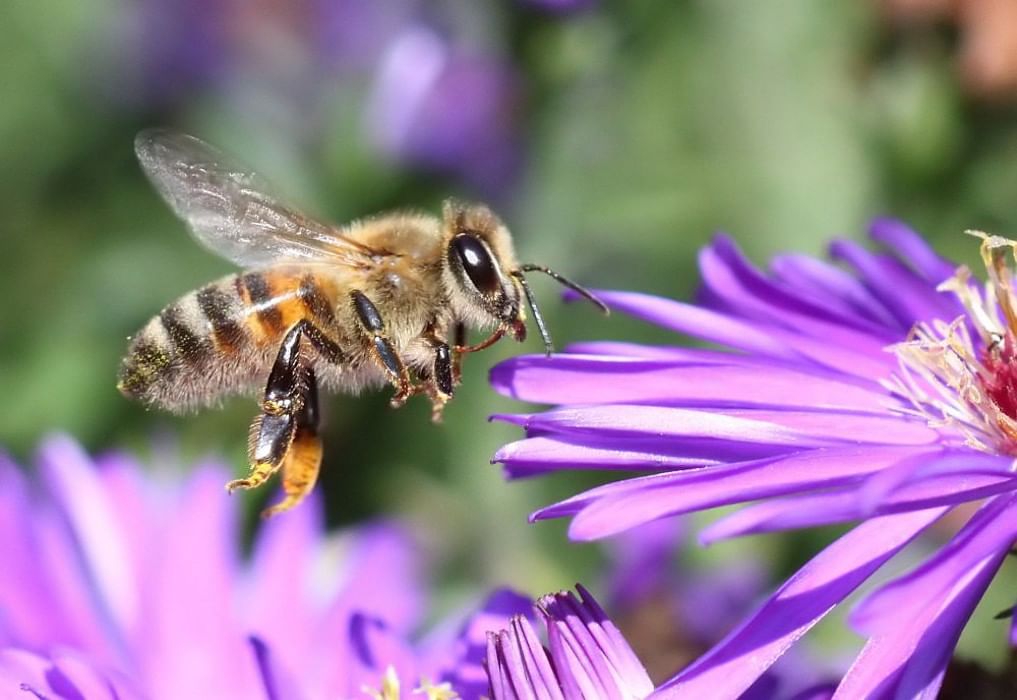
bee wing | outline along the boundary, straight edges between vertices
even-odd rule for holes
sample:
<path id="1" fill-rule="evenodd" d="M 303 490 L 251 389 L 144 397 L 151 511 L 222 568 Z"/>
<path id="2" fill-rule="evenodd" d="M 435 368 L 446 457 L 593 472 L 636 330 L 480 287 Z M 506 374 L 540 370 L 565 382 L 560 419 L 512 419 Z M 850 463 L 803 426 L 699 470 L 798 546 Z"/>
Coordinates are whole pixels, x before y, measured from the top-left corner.
<path id="1" fill-rule="evenodd" d="M 266 192 L 271 190 L 256 173 L 231 162 L 221 151 L 193 136 L 162 129 L 151 129 L 140 132 L 135 140 L 135 150 L 140 163 L 158 192 L 180 218 L 185 221 L 198 241 L 213 251 L 243 267 L 256 267 L 284 261 L 328 263 L 359 267 L 374 264 L 378 255 L 385 254 L 346 237 L 335 227 L 312 219 L 280 203 Z"/>

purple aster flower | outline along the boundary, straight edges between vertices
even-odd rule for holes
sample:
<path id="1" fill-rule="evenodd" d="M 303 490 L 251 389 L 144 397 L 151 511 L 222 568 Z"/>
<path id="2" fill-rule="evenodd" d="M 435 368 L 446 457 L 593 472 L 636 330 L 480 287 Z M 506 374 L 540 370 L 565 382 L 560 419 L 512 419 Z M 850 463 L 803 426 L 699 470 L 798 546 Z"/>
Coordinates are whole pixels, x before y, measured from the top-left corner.
<path id="1" fill-rule="evenodd" d="M 487 650 L 487 666 L 493 700 L 514 700 L 518 698 L 597 698 L 639 699 L 648 697 L 654 690 L 653 683 L 621 634 L 593 598 L 582 586 L 577 586 L 579 597 L 566 591 L 542 597 L 536 606 L 547 630 L 548 646 L 543 648 L 530 622 L 523 616 L 514 617 L 507 629 L 489 635 Z"/>
<path id="2" fill-rule="evenodd" d="M 486 664 L 490 681 L 490 697 L 494 700 L 515 700 L 525 698 L 539 698 L 569 700 L 638 700 L 663 697 L 667 690 L 656 689 L 648 673 L 622 634 L 587 590 L 577 584 L 578 595 L 565 591 L 541 597 L 536 606 L 539 617 L 546 631 L 547 645 L 543 647 L 529 619 L 521 615 L 514 617 L 505 629 L 488 635 Z M 764 678 L 741 697 L 747 700 L 769 700 L 791 696 L 778 694 L 773 678 Z M 817 686 L 793 697 L 822 699 L 831 697 L 831 688 Z"/>
<path id="3" fill-rule="evenodd" d="M 224 467 L 212 464 L 199 465 L 185 483 L 168 474 L 148 475 L 122 454 L 91 459 L 70 439 L 59 437 L 46 440 L 39 453 L 40 483 L 30 483 L 10 460 L 0 455 L 0 696 L 6 697 L 135 698 L 268 698 L 275 700 L 322 697 L 362 698 L 375 692 L 390 700 L 422 687 L 435 699 L 452 686 L 461 698 L 476 698 L 488 688 L 483 668 L 487 630 L 503 626 L 512 615 L 530 611 L 530 600 L 507 591 L 497 592 L 459 628 L 448 627 L 416 639 L 424 601 L 421 555 L 400 527 L 382 523 L 339 536 L 324 537 L 320 503 L 263 525 L 248 561 L 239 557 L 237 500 L 223 498 Z"/>
<path id="4" fill-rule="evenodd" d="M 806 564 L 711 651 L 666 683 L 660 697 L 737 697 L 828 612 L 919 535 L 958 505 L 975 502 L 979 507 L 947 544 L 916 568 L 871 592 L 853 612 L 851 623 L 868 641 L 838 686 L 842 697 L 931 697 L 939 687 L 960 632 L 1017 537 L 1017 305 L 1011 268 L 1014 242 L 982 235 L 982 253 L 990 278 L 985 288 L 971 281 L 969 272 L 940 259 L 911 229 L 893 220 L 878 220 L 870 233 L 884 248 L 876 253 L 846 239 L 832 243 L 831 253 L 844 267 L 793 254 L 774 258 L 768 274 L 753 267 L 724 235 L 701 252 L 702 302 L 697 306 L 630 292 L 597 292 L 612 307 L 721 348 L 650 347 L 620 342 L 582 344 L 559 356 L 511 359 L 492 370 L 493 385 L 511 397 L 558 406 L 542 413 L 498 416 L 525 428 L 527 438 L 503 447 L 495 457 L 513 478 L 567 469 L 638 471 L 644 474 L 609 483 L 536 512 L 533 519 L 571 516 L 570 537 L 581 540 L 598 539 L 659 518 L 716 507 L 753 502 L 711 524 L 700 536 L 705 543 L 739 535 L 855 521 L 861 522 Z"/>

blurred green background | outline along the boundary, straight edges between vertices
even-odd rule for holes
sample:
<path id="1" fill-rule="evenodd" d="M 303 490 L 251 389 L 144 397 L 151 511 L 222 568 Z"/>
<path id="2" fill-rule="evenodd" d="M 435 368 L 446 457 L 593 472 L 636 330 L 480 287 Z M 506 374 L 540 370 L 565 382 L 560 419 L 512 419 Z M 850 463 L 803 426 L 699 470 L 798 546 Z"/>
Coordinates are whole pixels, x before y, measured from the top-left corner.
<path id="1" fill-rule="evenodd" d="M 786 248 L 821 254 L 830 235 L 863 236 L 868 219 L 884 212 L 907 219 L 954 259 L 973 261 L 975 246 L 959 233 L 967 227 L 1017 235 L 1017 130 L 1008 74 L 987 85 L 969 59 L 978 36 L 970 18 L 937 13 L 941 3 L 818 3 L 807 0 L 669 2 L 326 0 L 85 0 L 12 1 L 0 7 L 0 163 L 4 264 L 0 310 L 0 442 L 25 463 L 45 432 L 67 430 L 93 450 L 122 446 L 143 455 L 221 456 L 242 473 L 251 399 L 228 400 L 222 409 L 181 417 L 143 410 L 117 394 L 113 378 L 127 339 L 167 302 L 231 269 L 192 241 L 151 189 L 133 158 L 132 138 L 140 128 L 164 124 L 200 136 L 253 164 L 299 207 L 336 222 L 400 206 L 436 211 L 449 195 L 489 200 L 511 226 L 521 258 L 554 266 L 585 284 L 688 297 L 696 284 L 695 251 L 716 230 L 730 231 L 757 261 Z M 422 398 L 396 413 L 387 408 L 388 392 L 327 400 L 326 455 L 321 480 L 333 526 L 389 513 L 412 519 L 433 546 L 445 592 L 509 583 L 534 593 L 597 578 L 598 548 L 566 543 L 564 522 L 527 526 L 525 514 L 592 481 L 584 476 L 505 484 L 488 459 L 518 431 L 484 421 L 487 414 L 524 408 L 495 395 L 485 382 L 487 368 L 513 353 L 540 351 L 534 338 L 523 349 L 509 342 L 467 360 L 464 386 L 436 427 Z M 603 318 L 584 306 L 565 307 L 552 283 L 534 282 L 557 343 L 608 337 L 671 343 L 664 333 L 620 317 Z M 697 561 L 761 550 L 777 576 L 811 555 L 830 533 L 811 533 L 784 541 L 771 537 L 687 555 Z M 983 610 L 962 647 L 986 658 L 1001 652 L 1002 626 Z M 991 613 L 1012 603 L 996 585 L 984 608 Z M 271 493 L 240 495 L 253 514 Z M 838 645 L 849 635 L 837 627 L 828 633 Z"/>

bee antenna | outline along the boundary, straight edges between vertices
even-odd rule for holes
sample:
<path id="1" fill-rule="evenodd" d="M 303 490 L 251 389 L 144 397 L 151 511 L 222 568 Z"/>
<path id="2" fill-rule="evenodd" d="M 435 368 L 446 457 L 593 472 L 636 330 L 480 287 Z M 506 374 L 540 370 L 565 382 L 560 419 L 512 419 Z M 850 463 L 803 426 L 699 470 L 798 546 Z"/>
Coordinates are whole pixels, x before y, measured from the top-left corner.
<path id="1" fill-rule="evenodd" d="M 550 357 L 553 351 L 553 346 L 551 338 L 541 313 L 537 304 L 536 299 L 523 274 L 523 269 L 516 270 L 511 273 L 520 283 L 527 301 L 528 305 L 532 312 L 536 326 L 544 344 L 546 356 Z"/>
<path id="2" fill-rule="evenodd" d="M 605 303 L 598 298 L 591 292 L 582 286 L 566 278 L 559 273 L 545 266 L 533 264 L 525 264 L 520 267 L 519 273 L 526 272 L 536 271 L 544 273 L 562 285 L 574 291 L 595 305 L 606 315 L 610 313 L 609 309 Z M 522 280 L 522 274 L 518 275 Z M 532 297 L 531 302 L 532 308 Z"/>

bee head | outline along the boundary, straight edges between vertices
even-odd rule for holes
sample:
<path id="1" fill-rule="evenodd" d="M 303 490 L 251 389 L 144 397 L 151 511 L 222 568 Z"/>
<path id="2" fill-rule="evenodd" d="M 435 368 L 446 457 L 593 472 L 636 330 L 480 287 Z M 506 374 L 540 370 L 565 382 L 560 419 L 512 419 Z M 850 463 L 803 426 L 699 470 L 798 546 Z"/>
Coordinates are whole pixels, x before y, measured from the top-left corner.
<path id="1" fill-rule="evenodd" d="M 524 340 L 526 335 L 522 288 L 517 275 L 518 267 L 509 231 L 496 215 L 484 205 L 462 203 L 450 199 L 444 203 L 443 221 L 446 246 L 443 264 L 443 278 L 456 316 L 471 326 L 482 328 L 496 327 L 512 334 L 518 342 Z"/>

